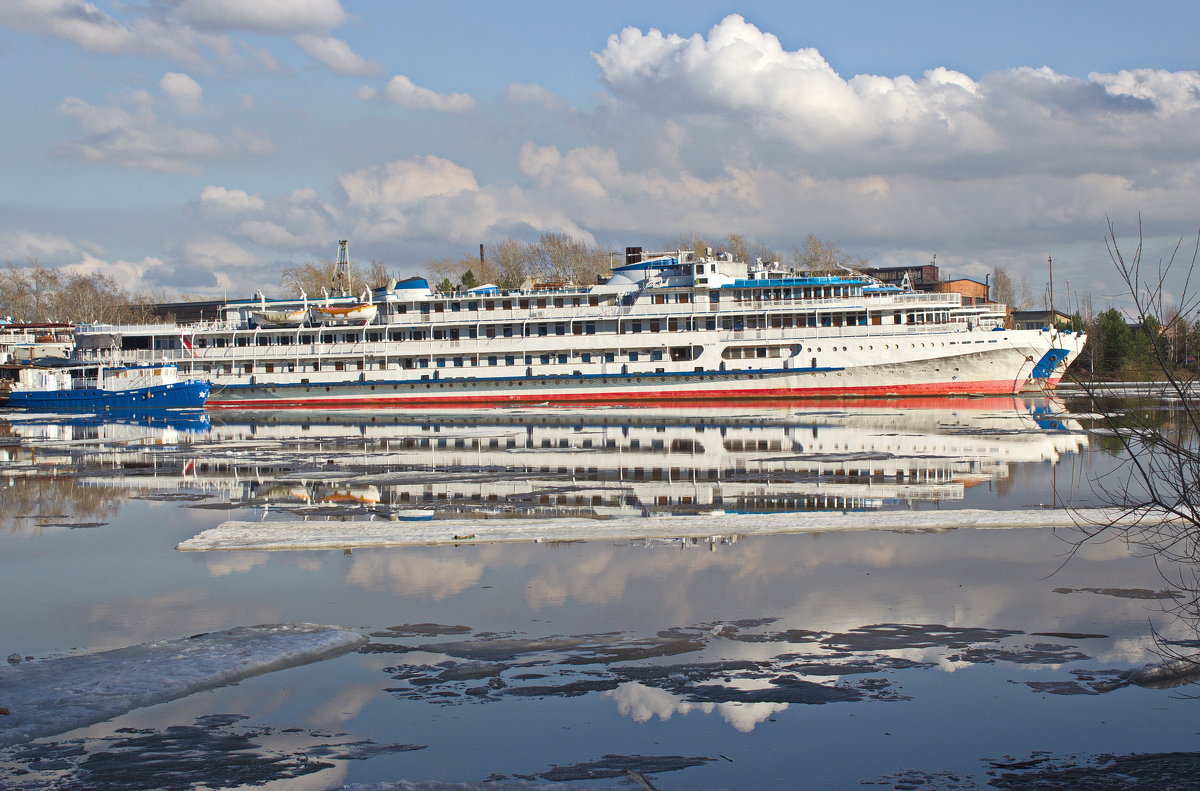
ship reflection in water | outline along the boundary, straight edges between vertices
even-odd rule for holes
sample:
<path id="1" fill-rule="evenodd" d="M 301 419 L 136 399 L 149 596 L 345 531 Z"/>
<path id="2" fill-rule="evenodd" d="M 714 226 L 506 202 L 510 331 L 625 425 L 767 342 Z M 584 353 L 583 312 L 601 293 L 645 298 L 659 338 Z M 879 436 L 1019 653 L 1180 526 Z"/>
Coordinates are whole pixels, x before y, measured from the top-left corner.
<path id="1" fill-rule="evenodd" d="M 218 411 L 202 424 L 186 425 L 13 422 L 10 431 L 36 450 L 40 465 L 84 462 L 128 475 L 84 475 L 83 486 L 118 486 L 147 495 L 196 490 L 231 507 L 257 507 L 263 514 L 348 518 L 618 518 L 669 515 L 877 510 L 961 503 L 972 488 L 987 483 L 1005 489 L 1014 463 L 1055 463 L 1086 448 L 1087 434 L 1053 402 L 1045 399 L 991 398 L 790 404 L 785 406 L 529 408 L 314 413 Z"/>
<path id="2" fill-rule="evenodd" d="M 1004 775 L 1083 788 L 1094 755 L 1127 772 L 1131 755 L 1156 774 L 1143 787 L 1184 788 L 1194 775 L 1194 701 L 1150 685 L 1194 678 L 1195 618 L 1176 617 L 1196 600 L 1165 582 L 1167 568 L 1120 540 L 1071 545 L 1071 530 L 919 528 L 919 524 L 967 525 L 969 509 L 999 515 L 1003 528 L 1052 501 L 1087 507 L 1093 481 L 1122 460 L 1075 404 L 1030 397 L 758 404 L 292 412 L 212 411 L 196 426 L 0 417 L 0 593 L 11 602 L 2 624 L 19 672 L 120 648 L 122 660 L 197 640 L 237 655 L 245 627 L 350 630 L 361 640 L 354 651 L 282 670 L 277 655 L 262 654 L 254 676 L 185 697 L 149 696 L 101 663 L 89 676 L 103 698 L 128 697 L 126 714 L 0 749 L 0 786 L 105 790 L 144 786 L 147 766 L 169 766 L 179 787 L 414 788 L 533 788 L 560 780 L 618 789 L 632 771 L 651 776 L 654 787 L 764 789 L 794 786 L 798 768 L 812 788 L 981 788 Z M 176 550 L 222 524 L 270 535 L 309 526 L 316 535 L 385 532 L 408 543 L 293 544 L 271 552 L 241 546 Z M 491 533 L 554 532 L 565 515 L 566 539 L 488 539 Z M 29 690 L 12 686 L 0 696 L 13 721 L 34 709 L 14 702 Z M 817 522 L 808 533 L 756 532 L 757 525 Z M 155 687 L 177 685 L 176 672 L 151 668 Z M 408 538 L 442 530 L 456 540 L 436 543 Z M 838 521 L 900 527 L 837 530 Z M 1156 638 L 1181 659 L 1163 664 Z"/>

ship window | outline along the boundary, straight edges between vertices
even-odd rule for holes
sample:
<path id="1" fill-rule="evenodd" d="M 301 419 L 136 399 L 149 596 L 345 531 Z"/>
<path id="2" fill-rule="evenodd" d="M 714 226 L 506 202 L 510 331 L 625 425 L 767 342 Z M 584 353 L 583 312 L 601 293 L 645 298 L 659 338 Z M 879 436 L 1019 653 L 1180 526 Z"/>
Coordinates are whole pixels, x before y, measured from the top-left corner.
<path id="1" fill-rule="evenodd" d="M 611 352 L 606 352 L 604 355 L 604 361 L 610 363 L 615 362 L 615 354 Z"/>
<path id="2" fill-rule="evenodd" d="M 445 358 L 436 358 L 436 367 L 445 367 L 446 363 Z"/>
<path id="3" fill-rule="evenodd" d="M 547 325 L 543 324 L 539 324 L 537 327 L 537 334 L 540 336 L 546 336 L 548 333 L 548 329 Z"/>
<path id="4" fill-rule="evenodd" d="M 555 325 L 555 335 L 565 335 L 565 324 L 559 323 Z"/>
<path id="5" fill-rule="evenodd" d="M 487 358 L 489 366 L 493 366 L 497 365 L 498 359 L 496 356 L 490 356 Z"/>
<path id="6" fill-rule="evenodd" d="M 568 361 L 568 355 L 564 354 L 558 354 L 558 364 L 566 364 Z"/>
<path id="7" fill-rule="evenodd" d="M 630 352 L 628 358 L 630 362 L 636 362 L 639 357 L 639 352 Z"/>
<path id="8" fill-rule="evenodd" d="M 511 355 L 505 356 L 505 364 L 510 366 L 515 364 L 515 357 Z"/>
<path id="9" fill-rule="evenodd" d="M 663 358 L 663 354 L 661 350 L 655 350 L 650 353 L 651 361 L 661 361 Z"/>
<path id="10" fill-rule="evenodd" d="M 511 325 L 506 325 L 502 327 L 502 331 L 503 337 L 512 337 L 513 331 Z"/>
<path id="11" fill-rule="evenodd" d="M 544 354 L 540 356 L 540 362 L 545 365 L 550 363 L 550 354 Z"/>
<path id="12" fill-rule="evenodd" d="M 589 295 L 588 302 L 589 306 L 595 307 L 599 305 L 599 297 L 595 295 Z"/>
<path id="13" fill-rule="evenodd" d="M 456 367 L 463 367 L 463 357 L 455 357 L 453 360 L 453 365 Z"/>
<path id="14" fill-rule="evenodd" d="M 591 363 L 591 353 L 582 353 L 580 356 L 581 362 L 586 363 Z"/>
<path id="15" fill-rule="evenodd" d="M 555 297 L 554 300 L 554 307 L 564 307 L 564 301 L 562 297 Z"/>
<path id="16" fill-rule="evenodd" d="M 710 303 L 718 303 L 720 300 L 720 296 L 719 292 L 715 291 L 710 291 Z"/>

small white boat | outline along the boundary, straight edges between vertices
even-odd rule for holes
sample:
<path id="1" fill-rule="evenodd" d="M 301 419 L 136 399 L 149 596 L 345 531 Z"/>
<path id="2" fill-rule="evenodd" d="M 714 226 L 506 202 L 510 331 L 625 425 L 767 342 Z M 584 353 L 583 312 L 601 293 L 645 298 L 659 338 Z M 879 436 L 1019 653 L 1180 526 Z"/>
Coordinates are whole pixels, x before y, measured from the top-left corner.
<path id="1" fill-rule="evenodd" d="M 353 323 L 358 322 L 367 323 L 376 317 L 378 309 L 377 305 L 370 303 L 360 303 L 342 306 L 320 306 L 312 308 L 313 317 L 315 321 L 322 323 Z"/>
<path id="2" fill-rule="evenodd" d="M 309 312 L 306 295 L 301 292 L 304 303 L 303 307 L 281 310 L 271 310 L 266 307 L 265 297 L 260 290 L 258 294 L 260 302 L 260 309 L 251 313 L 251 317 L 255 323 L 261 326 L 275 327 L 298 326 L 302 324 L 307 320 Z"/>
<path id="3" fill-rule="evenodd" d="M 255 311 L 251 314 L 255 322 L 260 325 L 276 327 L 285 326 L 298 326 L 306 320 L 308 315 L 308 309 L 300 309 L 291 311 Z"/>

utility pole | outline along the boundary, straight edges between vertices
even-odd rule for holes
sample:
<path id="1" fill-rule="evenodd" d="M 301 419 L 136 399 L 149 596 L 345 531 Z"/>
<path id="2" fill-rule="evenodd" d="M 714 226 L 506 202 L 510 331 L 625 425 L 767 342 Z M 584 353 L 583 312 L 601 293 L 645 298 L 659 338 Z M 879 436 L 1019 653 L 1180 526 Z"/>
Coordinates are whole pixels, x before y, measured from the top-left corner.
<path id="1" fill-rule="evenodd" d="M 1051 327 L 1057 329 L 1056 317 L 1054 309 L 1053 275 L 1052 256 L 1048 255 L 1049 279 L 1049 298 L 1051 318 Z"/>

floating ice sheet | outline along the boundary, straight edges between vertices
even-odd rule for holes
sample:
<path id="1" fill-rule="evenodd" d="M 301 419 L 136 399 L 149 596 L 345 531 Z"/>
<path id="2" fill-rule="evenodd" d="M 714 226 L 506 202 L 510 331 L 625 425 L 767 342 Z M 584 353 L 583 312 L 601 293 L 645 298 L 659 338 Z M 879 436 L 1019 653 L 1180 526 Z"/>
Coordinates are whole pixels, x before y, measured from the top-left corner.
<path id="1" fill-rule="evenodd" d="M 957 528 L 1071 528 L 1076 526 L 1116 523 L 1122 520 L 1123 512 L 1105 509 L 1041 509 L 1012 511 L 967 509 L 938 511 L 836 512 L 769 514 L 718 514 L 694 516 L 611 519 L 586 519 L 572 518 L 529 520 L 525 519 L 397 521 L 227 521 L 177 545 L 181 551 L 334 549 L 445 544 L 581 540 L 608 540 L 654 538 L 698 538 L 860 530 L 936 531 Z"/>
<path id="2" fill-rule="evenodd" d="M 0 669 L 0 701 L 10 712 L 0 718 L 0 746 L 19 743 L 109 719 L 136 708 L 181 698 L 194 692 L 345 653 L 367 642 L 365 637 L 340 627 L 305 624 L 278 624 L 235 628 L 186 638 L 158 641 L 104 652 L 24 663 Z"/>

